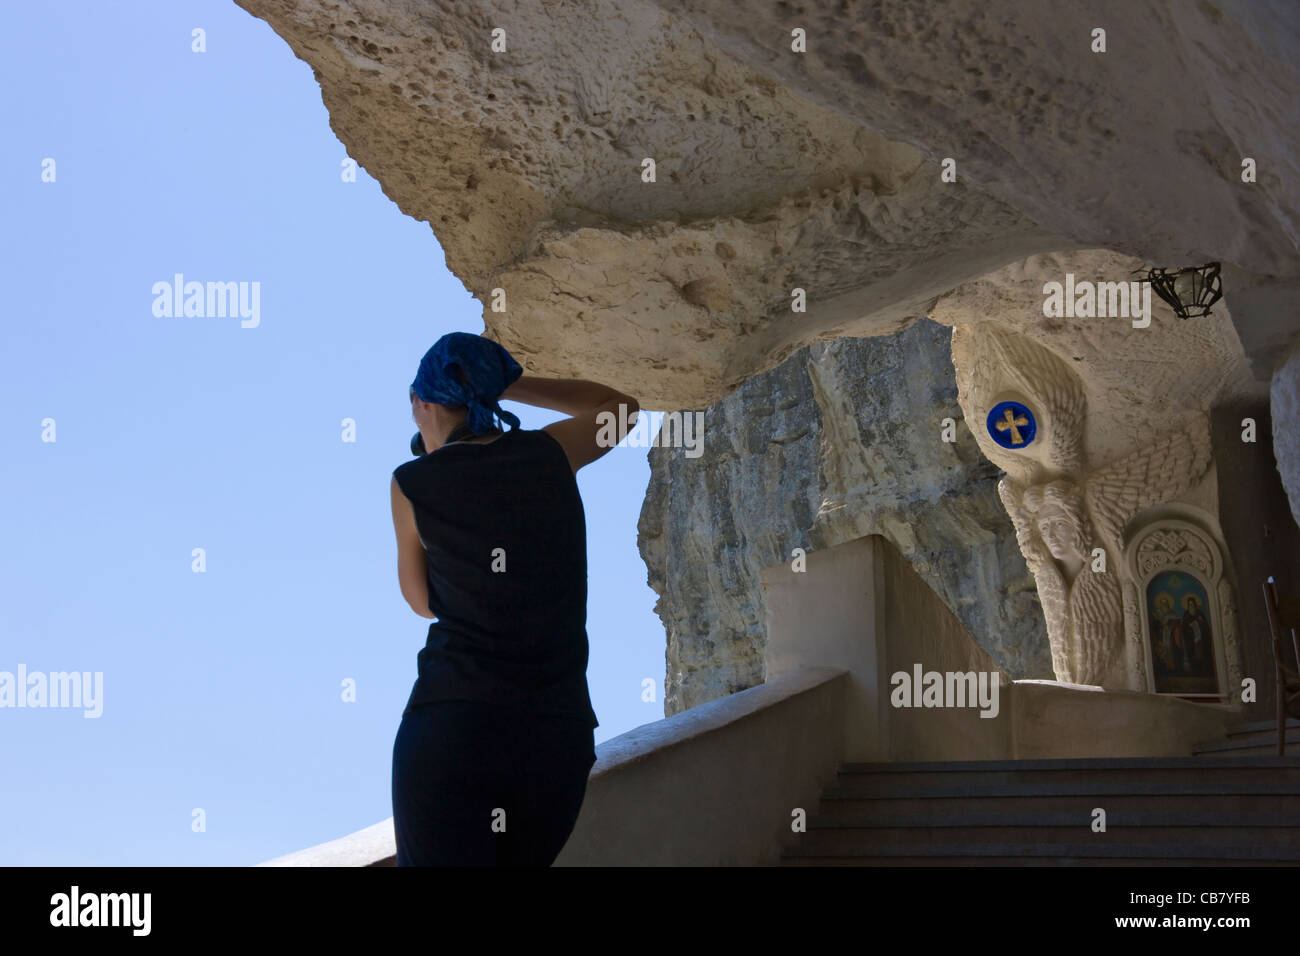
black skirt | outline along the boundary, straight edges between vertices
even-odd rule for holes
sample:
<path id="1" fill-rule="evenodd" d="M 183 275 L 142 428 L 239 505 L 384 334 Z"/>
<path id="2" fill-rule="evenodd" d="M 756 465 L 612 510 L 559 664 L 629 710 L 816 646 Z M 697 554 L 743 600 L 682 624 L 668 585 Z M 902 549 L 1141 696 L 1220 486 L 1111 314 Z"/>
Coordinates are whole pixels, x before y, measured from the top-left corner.
<path id="1" fill-rule="evenodd" d="M 537 714 L 499 704 L 468 700 L 443 700 L 407 707 L 393 744 L 392 797 L 398 866 L 550 866 L 572 833 L 584 798 L 590 770 L 595 761 L 594 730 L 582 719 Z"/>

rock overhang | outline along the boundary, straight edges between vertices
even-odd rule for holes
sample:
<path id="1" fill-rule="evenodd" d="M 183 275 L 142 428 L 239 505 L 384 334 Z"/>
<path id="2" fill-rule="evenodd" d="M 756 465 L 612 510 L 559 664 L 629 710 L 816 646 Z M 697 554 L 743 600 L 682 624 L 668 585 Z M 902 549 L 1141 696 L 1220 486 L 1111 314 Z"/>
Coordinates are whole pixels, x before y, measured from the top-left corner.
<path id="1" fill-rule="evenodd" d="M 1034 255 L 1095 247 L 1174 267 L 1221 259 L 1237 289 L 1291 287 L 1300 270 L 1294 140 L 1299 82 L 1293 48 L 1300 12 L 1282 3 L 1099 4 L 1084 10 L 1023 2 L 807 7 L 749 2 L 618 0 L 540 5 L 237 0 L 269 23 L 314 70 L 336 134 L 404 212 L 431 225 L 452 270 L 485 305 L 485 326 L 535 373 L 600 378 L 637 395 L 646 407 L 701 408 L 811 341 L 894 332 L 926 313 L 945 292 Z M 1260 347 L 1249 329 L 1240 336 L 1264 361 L 1294 329 L 1269 329 Z M 1259 165 L 1255 184 L 1240 182 L 1240 163 L 1248 155 Z M 1097 27 L 1107 30 L 1108 52 L 1091 53 L 1088 39 Z M 808 53 L 790 51 L 793 28 L 806 30 Z M 956 183 L 940 176 L 944 159 L 956 161 Z M 797 287 L 808 297 L 805 312 L 790 308 Z M 645 158 L 655 162 L 655 182 L 643 182 Z"/>

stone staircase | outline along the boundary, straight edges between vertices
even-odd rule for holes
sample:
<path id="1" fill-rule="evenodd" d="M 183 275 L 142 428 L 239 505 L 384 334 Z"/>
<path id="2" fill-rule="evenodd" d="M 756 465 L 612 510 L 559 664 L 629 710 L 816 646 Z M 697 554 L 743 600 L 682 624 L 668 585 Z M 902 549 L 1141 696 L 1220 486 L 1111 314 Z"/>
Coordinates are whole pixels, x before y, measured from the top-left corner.
<path id="1" fill-rule="evenodd" d="M 818 813 L 808 815 L 808 830 L 782 854 L 781 865 L 935 866 L 984 865 L 1300 865 L 1300 747 L 1281 759 L 1271 755 L 1275 742 L 1262 742 L 1265 728 L 1248 724 L 1238 729 L 1224 746 L 1197 756 L 921 763 L 844 764 L 835 783 L 823 793 Z M 1106 832 L 1093 832 L 1091 827 L 1095 807 L 1106 810 Z"/>
<path id="2" fill-rule="evenodd" d="M 1276 754 L 1277 733 L 1275 719 L 1239 725 L 1228 733 L 1226 740 L 1203 745 L 1192 752 L 1198 755 L 1251 755 L 1272 756 Z M 1287 755 L 1300 755 L 1300 721 L 1290 717 L 1285 724 L 1285 749 Z"/>

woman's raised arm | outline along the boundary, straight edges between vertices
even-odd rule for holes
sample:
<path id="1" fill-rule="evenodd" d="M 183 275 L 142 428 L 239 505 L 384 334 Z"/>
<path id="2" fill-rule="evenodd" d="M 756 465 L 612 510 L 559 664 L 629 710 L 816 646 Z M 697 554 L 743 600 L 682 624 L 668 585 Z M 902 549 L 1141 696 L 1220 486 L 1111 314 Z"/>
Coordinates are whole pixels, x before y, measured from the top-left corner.
<path id="1" fill-rule="evenodd" d="M 523 375 L 507 388 L 500 398 L 567 413 L 570 417 L 542 428 L 564 448 L 573 472 L 601 457 L 624 438 L 636 420 L 640 408 L 636 399 L 607 386 L 586 380 L 552 379 Z"/>

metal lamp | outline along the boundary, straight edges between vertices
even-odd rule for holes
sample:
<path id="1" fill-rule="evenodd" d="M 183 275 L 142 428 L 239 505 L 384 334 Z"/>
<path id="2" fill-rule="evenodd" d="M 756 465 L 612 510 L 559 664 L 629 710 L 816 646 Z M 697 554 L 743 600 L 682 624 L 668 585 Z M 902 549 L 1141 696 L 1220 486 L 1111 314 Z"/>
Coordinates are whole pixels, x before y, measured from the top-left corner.
<path id="1" fill-rule="evenodd" d="M 1220 263 L 1214 262 L 1198 267 L 1190 267 L 1172 271 L 1161 268 L 1152 268 L 1148 273 L 1147 278 L 1157 295 L 1168 304 L 1181 319 L 1211 315 L 1210 307 L 1222 297 L 1220 274 Z"/>

